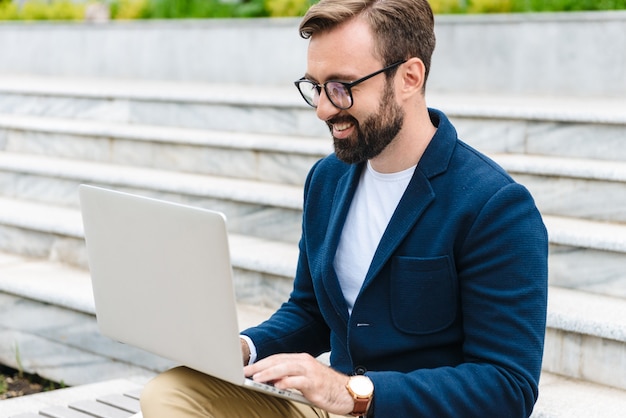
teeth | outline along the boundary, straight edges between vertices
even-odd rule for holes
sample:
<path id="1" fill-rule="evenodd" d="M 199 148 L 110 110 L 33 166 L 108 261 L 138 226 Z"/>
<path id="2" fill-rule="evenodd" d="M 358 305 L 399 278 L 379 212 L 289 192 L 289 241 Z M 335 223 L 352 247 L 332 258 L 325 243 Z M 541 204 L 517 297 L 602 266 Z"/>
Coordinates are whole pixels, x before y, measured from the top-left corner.
<path id="1" fill-rule="evenodd" d="M 337 123 L 339 124 L 334 124 L 334 128 L 339 131 L 342 131 L 347 129 L 352 125 L 349 123 Z"/>

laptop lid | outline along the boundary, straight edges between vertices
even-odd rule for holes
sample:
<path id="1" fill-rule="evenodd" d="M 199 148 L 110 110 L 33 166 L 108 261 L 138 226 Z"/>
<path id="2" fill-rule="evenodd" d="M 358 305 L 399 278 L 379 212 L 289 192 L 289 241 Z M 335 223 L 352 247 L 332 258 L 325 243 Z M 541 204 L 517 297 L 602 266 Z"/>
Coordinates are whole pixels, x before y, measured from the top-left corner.
<path id="1" fill-rule="evenodd" d="M 81 184 L 79 191 L 89 266 L 91 273 L 98 327 L 102 334 L 118 341 L 138 347 L 205 373 L 239 385 L 244 381 L 236 306 L 225 216 L 219 212 L 167 202 Z"/>

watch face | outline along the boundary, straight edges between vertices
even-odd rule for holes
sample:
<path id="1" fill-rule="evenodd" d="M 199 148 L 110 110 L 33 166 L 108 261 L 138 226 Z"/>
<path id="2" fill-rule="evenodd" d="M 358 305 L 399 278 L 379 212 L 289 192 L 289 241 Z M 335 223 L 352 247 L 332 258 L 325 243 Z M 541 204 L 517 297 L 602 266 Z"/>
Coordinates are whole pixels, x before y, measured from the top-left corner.
<path id="1" fill-rule="evenodd" d="M 374 387 L 372 381 L 365 376 L 359 375 L 351 378 L 349 383 L 350 387 L 355 394 L 360 397 L 367 397 L 371 395 L 373 391 Z"/>

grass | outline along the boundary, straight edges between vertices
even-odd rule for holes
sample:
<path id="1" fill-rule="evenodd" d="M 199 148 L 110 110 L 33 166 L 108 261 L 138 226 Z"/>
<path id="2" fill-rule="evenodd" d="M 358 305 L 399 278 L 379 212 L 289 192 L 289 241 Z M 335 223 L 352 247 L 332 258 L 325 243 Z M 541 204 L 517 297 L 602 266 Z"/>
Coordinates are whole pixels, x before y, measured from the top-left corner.
<path id="1" fill-rule="evenodd" d="M 36 393 L 54 390 L 66 387 L 63 382 L 58 383 L 41 377 L 40 375 L 26 373 L 21 370 L 16 370 L 4 365 L 0 365 L 0 400 L 12 398 Z"/>

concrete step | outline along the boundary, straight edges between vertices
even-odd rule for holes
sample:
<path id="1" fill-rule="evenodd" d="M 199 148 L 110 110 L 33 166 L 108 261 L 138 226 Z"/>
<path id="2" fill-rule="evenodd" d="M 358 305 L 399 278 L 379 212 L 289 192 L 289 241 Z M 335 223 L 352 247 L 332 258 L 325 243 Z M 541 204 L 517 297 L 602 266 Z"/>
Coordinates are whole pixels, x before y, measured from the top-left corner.
<path id="1" fill-rule="evenodd" d="M 293 243 L 298 242 L 301 222 L 302 190 L 300 186 L 177 172 L 145 168 L 8 153 L 0 153 L 0 196 L 27 200 L 59 206 L 79 207 L 77 185 L 84 183 L 98 185 L 139 194 L 222 211 L 228 217 L 230 230 L 237 233 Z"/>
<path id="2" fill-rule="evenodd" d="M 616 224 L 560 217 L 544 216 L 544 220 L 548 228 L 550 241 L 549 270 L 549 278 L 552 285 L 611 296 L 626 299 L 626 272 L 623 267 L 626 263 L 626 226 L 622 224 Z"/>
<path id="3" fill-rule="evenodd" d="M 314 111 L 304 103 L 293 86 L 275 87 L 260 87 L 252 85 L 222 84 L 113 79 L 91 79 L 0 75 L 0 113 L 60 118 L 123 122 L 132 124 L 185 127 L 189 128 L 273 134 L 315 136 L 328 134 L 327 127 L 316 118 Z"/>
<path id="4" fill-rule="evenodd" d="M 89 273 L 56 263 L 0 253 L 0 312 L 11 312 L 11 315 L 0 315 L 0 363 L 15 365 L 15 348 L 17 343 L 24 368 L 57 380 L 62 379 L 69 384 L 81 384 L 93 382 L 95 378 L 117 378 L 133 375 L 150 374 L 171 366 L 171 362 L 136 349 L 118 344 L 99 335 L 95 321 Z M 550 286 L 549 295 L 546 342 L 544 354 L 544 371 L 626 390 L 626 303 L 621 299 Z M 239 315 L 241 328 L 253 325 L 267 318 L 278 305 L 267 307 L 241 300 Z M 67 361 L 66 357 L 71 355 L 74 361 Z"/>
<path id="5" fill-rule="evenodd" d="M 315 112 L 304 103 L 293 86 L 261 86 L 237 84 L 220 84 L 134 80 L 92 79 L 0 75 L 0 114 L 86 120 L 111 121 L 131 124 L 182 127 L 215 131 L 231 131 L 329 138 L 325 124 L 316 119 Z M 445 111 L 458 128 L 461 138 L 484 152 L 501 153 L 505 152 L 606 160 L 626 161 L 626 149 L 623 145 L 626 122 L 626 102 L 623 98 L 526 96 L 520 95 L 465 95 L 429 91 L 427 95 L 428 104 Z"/>
<path id="6" fill-rule="evenodd" d="M 560 376 L 544 372 L 539 383 L 539 398 L 531 417 L 536 418 L 617 418 L 622 417 L 626 407 L 626 391 L 606 386 Z"/>
<path id="7" fill-rule="evenodd" d="M 624 133 L 626 129 L 626 100 L 596 97 L 583 98 L 510 95 L 476 95 L 468 96 L 449 94 L 427 94 L 427 99 L 430 106 L 445 110 L 458 131 L 460 138 L 476 148 L 486 153 L 504 153 L 537 155 L 608 161 L 626 161 L 626 150 Z"/>
<path id="8" fill-rule="evenodd" d="M 300 208 L 302 204 L 302 188 L 297 186 L 205 175 L 198 175 L 139 167 L 48 157 L 40 155 L 31 155 L 0 152 L 0 170 L 10 173 L 29 175 L 42 178 L 67 180 L 72 182 L 68 192 L 59 192 L 57 198 L 52 193 L 42 195 L 34 191 L 30 196 L 25 194 L 31 185 L 20 186 L 18 181 L 14 183 L 6 179 L 3 183 L 2 195 L 28 198 L 39 201 L 78 207 L 78 197 L 73 183 L 94 182 L 105 184 L 120 185 L 127 188 L 143 189 L 170 194 L 190 195 L 203 196 L 246 203 L 255 203 L 266 206 L 274 206 L 289 209 Z M 44 191 L 47 187 L 40 187 Z"/>
<path id="9" fill-rule="evenodd" d="M 149 139 L 144 142 L 145 150 L 112 152 L 122 157 L 105 158 L 106 149 L 115 150 L 108 141 L 101 152 L 93 152 L 108 161 L 89 161 L 76 159 L 64 152 L 63 158 L 49 155 L 54 153 L 42 148 L 40 155 L 20 152 L 0 152 L 0 194 L 59 204 L 77 205 L 75 187 L 82 182 L 94 182 L 136 189 L 146 189 L 153 193 L 172 194 L 173 190 L 160 185 L 176 184 L 175 191 L 188 183 L 187 189 L 197 189 L 185 193 L 210 199 L 213 206 L 216 200 L 238 201 L 246 205 L 267 205 L 270 197 L 274 206 L 296 209 L 301 205 L 301 185 L 313 163 L 324 155 L 311 149 L 311 154 L 301 157 L 286 150 L 278 160 L 266 153 L 267 159 L 253 150 L 243 151 L 239 145 L 220 150 L 211 163 L 212 149 L 201 147 L 196 149 L 174 146 L 169 151 L 160 149 L 158 144 Z M 543 214 L 619 223 L 626 223 L 626 163 L 619 162 L 513 154 L 491 154 L 515 179 L 529 188 Z M 62 139 L 57 145 L 45 138 L 46 146 L 68 149 L 70 153 L 82 146 Z M 322 148 L 319 141 L 308 141 L 315 142 L 311 148 Z M 257 136 L 236 134 L 252 140 Z M 234 208 L 226 214 L 241 212 Z M 175 170 L 192 171 L 187 175 Z M 232 177 L 244 177 L 241 182 Z M 202 185 L 202 194 L 198 190 L 198 185 Z M 262 135 L 258 142 L 265 141 Z M 85 140 L 82 145 L 89 146 Z"/>
<path id="10" fill-rule="evenodd" d="M 236 273 L 246 277 L 251 271 L 256 275 L 256 267 L 247 268 L 247 258 L 260 259 L 253 255 L 273 246 L 281 246 L 281 250 L 270 253 L 262 262 L 267 266 L 290 264 L 295 269 L 297 254 L 296 244 L 300 233 L 301 200 L 299 187 L 282 186 L 278 189 L 285 191 L 291 196 L 278 193 L 271 194 L 272 190 L 237 180 L 219 180 L 213 184 L 210 177 L 178 173 L 159 178 L 159 172 L 147 169 L 105 167 L 104 174 L 100 175 L 92 163 L 67 162 L 66 166 L 57 167 L 60 178 L 69 173 L 76 177 L 69 180 L 64 192 L 71 207 L 64 207 L 43 202 L 26 201 L 23 194 L 18 198 L 0 197 L 0 250 L 58 261 L 85 268 L 87 264 L 84 248 L 81 219 L 76 203 L 79 178 L 88 183 L 103 184 L 128 191 L 225 211 L 230 220 L 231 241 L 234 248 L 246 236 L 245 242 L 259 243 L 246 246 L 248 254 L 232 249 Z M 626 276 L 623 266 L 626 261 L 626 225 L 547 215 L 543 217 L 548 228 L 551 245 L 550 266 L 550 279 L 553 284 L 626 298 Z M 263 283 L 270 288 L 275 285 L 285 286 L 293 276 L 293 269 L 281 276 L 269 268 L 270 272 L 262 272 L 262 277 L 276 280 L 253 279 L 255 283 Z M 265 205 L 255 212 L 241 210 L 241 202 L 262 200 Z M 29 187 L 21 188 L 31 193 L 36 190 L 39 199 L 54 188 L 48 184 L 39 188 Z M 238 201 L 231 206 L 219 204 L 210 199 L 223 195 Z M 46 159 L 42 159 L 41 164 L 28 164 L 32 167 L 44 169 Z M 6 182 L 13 187 L 19 187 L 19 181 Z M 290 256 L 282 256 L 290 250 Z M 37 157 L 23 157 L 30 160 Z"/>
<path id="11" fill-rule="evenodd" d="M 4 131 L 4 140 L 0 142 L 0 148 L 5 151 L 108 163 L 165 169 L 170 170 L 300 185 L 304 182 L 307 172 L 316 160 L 332 152 L 331 140 L 290 135 L 289 136 L 218 131 L 162 126 L 133 124 L 116 122 L 26 116 L 11 114 L 0 114 L 0 132 Z"/>
<path id="12" fill-rule="evenodd" d="M 550 286 L 549 292 L 547 327 L 542 370 L 573 378 L 626 390 L 626 304 L 624 299 Z"/>
<path id="13" fill-rule="evenodd" d="M 519 183 L 523 184 L 530 190 L 542 214 L 617 223 L 626 223 L 626 162 L 572 158 L 520 155 L 522 154 L 491 154 L 490 156 L 506 169 Z M 626 136 L 624 143 L 626 148 Z"/>

